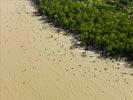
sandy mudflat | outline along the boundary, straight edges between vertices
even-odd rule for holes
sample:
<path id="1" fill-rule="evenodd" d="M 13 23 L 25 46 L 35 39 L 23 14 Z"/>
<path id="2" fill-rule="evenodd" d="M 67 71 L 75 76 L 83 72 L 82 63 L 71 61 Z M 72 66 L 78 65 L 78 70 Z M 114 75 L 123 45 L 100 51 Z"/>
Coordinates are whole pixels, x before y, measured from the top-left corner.
<path id="1" fill-rule="evenodd" d="M 99 58 L 99 55 L 91 51 L 87 51 L 85 57 L 82 57 L 81 54 L 84 50 L 76 49 L 69 49 L 72 45 L 72 37 L 70 36 L 63 35 L 64 31 L 56 32 L 58 31 L 43 20 L 41 20 L 41 16 L 35 16 L 34 14 L 35 10 L 28 0 L 0 0 L 0 22 L 1 26 L 0 39 L 0 58 L 1 56 L 0 65 L 0 100 L 133 100 L 133 69 L 126 67 L 125 63 L 121 62 L 114 61 L 107 59 Z"/>

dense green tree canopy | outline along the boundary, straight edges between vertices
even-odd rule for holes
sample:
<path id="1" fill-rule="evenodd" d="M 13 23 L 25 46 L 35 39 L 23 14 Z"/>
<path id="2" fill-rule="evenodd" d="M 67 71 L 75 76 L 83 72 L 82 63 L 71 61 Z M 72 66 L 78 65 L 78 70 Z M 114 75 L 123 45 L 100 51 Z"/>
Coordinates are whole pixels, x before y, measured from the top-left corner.
<path id="1" fill-rule="evenodd" d="M 32 0 L 38 5 L 38 9 L 42 14 L 46 14 L 51 21 L 57 25 L 63 28 L 67 29 L 73 33 L 80 35 L 80 39 L 85 43 L 94 47 L 96 47 L 105 51 L 113 55 L 117 55 L 133 57 L 133 0 Z"/>

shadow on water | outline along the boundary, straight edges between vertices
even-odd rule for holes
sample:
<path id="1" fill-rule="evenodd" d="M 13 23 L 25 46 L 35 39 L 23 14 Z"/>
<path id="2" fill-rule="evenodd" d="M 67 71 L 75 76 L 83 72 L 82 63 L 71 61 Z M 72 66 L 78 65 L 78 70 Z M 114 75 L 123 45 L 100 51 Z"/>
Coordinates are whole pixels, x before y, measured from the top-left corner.
<path id="1" fill-rule="evenodd" d="M 76 34 L 69 31 L 63 27 L 59 26 L 51 21 L 47 16 L 47 15 L 40 13 L 36 10 L 35 13 L 34 11 L 32 16 L 37 16 L 41 18 L 38 20 L 42 22 L 42 24 L 46 23 L 44 24 L 48 24 L 48 26 L 53 27 L 54 31 L 57 33 L 62 33 L 60 32 L 66 33 L 62 35 L 70 36 L 73 38 L 69 40 L 71 41 L 71 43 L 70 50 L 77 49 L 77 48 L 81 48 L 85 50 L 86 51 L 92 51 L 97 54 L 100 54 L 100 57 L 98 58 L 107 59 L 119 61 L 123 61 L 126 62 L 126 67 L 129 68 L 133 68 L 133 60 L 132 56 L 131 58 L 120 57 L 113 55 L 111 55 L 106 52 L 102 49 L 96 48 L 96 46 L 92 46 L 87 44 L 84 44 L 82 41 L 81 43 L 80 36 Z M 32 6 L 36 8 L 37 10 L 37 6 L 34 4 L 33 0 L 29 0 Z"/>

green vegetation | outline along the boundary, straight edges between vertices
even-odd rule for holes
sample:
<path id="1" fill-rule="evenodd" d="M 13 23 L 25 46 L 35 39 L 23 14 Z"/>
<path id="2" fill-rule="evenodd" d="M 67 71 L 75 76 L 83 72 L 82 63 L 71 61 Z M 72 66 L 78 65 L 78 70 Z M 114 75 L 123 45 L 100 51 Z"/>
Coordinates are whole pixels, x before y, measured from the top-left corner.
<path id="1" fill-rule="evenodd" d="M 133 56 L 133 0 L 32 0 L 38 5 L 38 9 L 42 14 L 46 14 L 51 21 L 55 24 L 59 26 L 68 30 L 76 35 L 80 35 L 80 40 L 84 42 L 85 44 L 93 46 L 94 48 L 98 48 L 105 51 L 110 54 L 116 56 L 127 56 L 132 58 Z"/>

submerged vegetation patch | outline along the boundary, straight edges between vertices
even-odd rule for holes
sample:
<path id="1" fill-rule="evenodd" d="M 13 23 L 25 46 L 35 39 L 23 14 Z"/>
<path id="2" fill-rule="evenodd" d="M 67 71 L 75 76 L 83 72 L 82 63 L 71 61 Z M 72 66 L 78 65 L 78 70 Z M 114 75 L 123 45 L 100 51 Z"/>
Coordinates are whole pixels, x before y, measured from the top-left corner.
<path id="1" fill-rule="evenodd" d="M 97 48 L 106 52 L 106 54 L 107 54 L 115 56 L 124 56 L 128 57 L 133 58 L 133 0 L 33 0 L 37 5 L 39 12 L 48 16 L 49 19 L 56 25 L 68 30 L 76 35 L 80 35 L 80 39 L 84 44 L 94 46 L 92 47 Z"/>

